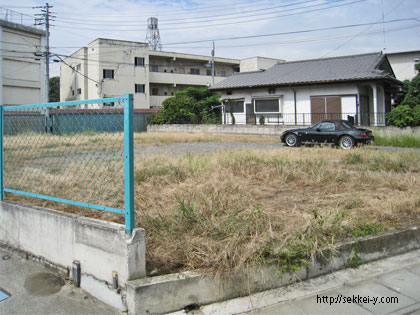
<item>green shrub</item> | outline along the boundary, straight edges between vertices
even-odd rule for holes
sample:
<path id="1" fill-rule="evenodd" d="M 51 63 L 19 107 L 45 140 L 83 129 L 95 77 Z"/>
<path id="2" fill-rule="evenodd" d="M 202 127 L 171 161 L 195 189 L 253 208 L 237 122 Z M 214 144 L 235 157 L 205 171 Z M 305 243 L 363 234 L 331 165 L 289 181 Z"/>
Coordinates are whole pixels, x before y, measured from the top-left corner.
<path id="1" fill-rule="evenodd" d="M 391 112 L 386 115 L 388 125 L 393 125 L 399 127 L 416 126 L 420 125 L 420 105 L 416 105 L 415 107 L 410 107 L 410 105 L 400 105 L 392 110 Z"/>

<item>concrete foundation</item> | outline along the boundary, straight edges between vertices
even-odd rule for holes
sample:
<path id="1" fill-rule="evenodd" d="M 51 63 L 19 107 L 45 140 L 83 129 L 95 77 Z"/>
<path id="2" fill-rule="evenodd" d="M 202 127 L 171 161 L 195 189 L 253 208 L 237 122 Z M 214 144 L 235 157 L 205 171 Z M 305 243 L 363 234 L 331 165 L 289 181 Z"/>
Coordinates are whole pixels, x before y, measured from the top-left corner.
<path id="1" fill-rule="evenodd" d="M 285 130 L 297 128 L 304 128 L 308 127 L 288 125 L 284 126 L 252 125 L 197 125 L 180 124 L 176 125 L 147 125 L 147 132 L 174 132 L 197 133 L 223 134 L 230 135 L 255 136 L 274 137 L 279 137 Z M 388 126 L 384 127 L 369 126 L 361 128 L 366 128 L 372 130 L 376 136 L 396 136 L 407 135 L 420 136 L 420 127 L 411 127 L 401 128 Z"/>
<path id="2" fill-rule="evenodd" d="M 0 244 L 27 253 L 58 267 L 65 269 L 71 268 L 73 260 L 80 260 L 82 277 L 81 286 L 98 298 L 109 295 L 115 295 L 111 300 L 116 300 L 115 294 L 116 290 L 110 289 L 113 280 L 112 273 L 117 271 L 119 286 L 124 292 L 127 281 L 145 277 L 145 231 L 141 229 L 135 229 L 130 237 L 126 237 L 124 225 L 83 217 L 43 208 L 14 203 L 0 202 Z M 119 303 L 113 303 L 114 308 L 125 309 L 122 302 L 122 295 L 119 295 Z M 98 285 L 92 285 L 92 280 L 96 281 Z M 83 280 L 89 278 L 89 283 Z M 88 288 L 95 288 L 91 292 Z M 104 292 L 99 292 L 102 288 Z"/>

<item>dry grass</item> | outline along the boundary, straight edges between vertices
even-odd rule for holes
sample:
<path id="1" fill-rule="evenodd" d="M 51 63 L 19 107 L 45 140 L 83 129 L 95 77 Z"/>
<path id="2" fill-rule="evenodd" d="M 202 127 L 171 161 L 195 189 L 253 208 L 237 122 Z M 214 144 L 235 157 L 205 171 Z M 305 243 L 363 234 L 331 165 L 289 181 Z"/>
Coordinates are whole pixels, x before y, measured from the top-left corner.
<path id="1" fill-rule="evenodd" d="M 277 149 L 263 150 L 232 150 L 223 152 L 188 154 L 173 156 L 163 155 L 135 161 L 135 180 L 136 225 L 145 228 L 147 233 L 147 264 L 149 271 L 158 274 L 191 269 L 214 273 L 241 268 L 252 264 L 277 263 L 283 271 L 293 270 L 310 261 L 320 247 L 332 247 L 339 241 L 399 228 L 420 223 L 420 196 L 418 186 L 420 179 L 420 154 L 411 152 L 399 153 L 388 153 L 361 148 L 348 151 L 328 148 L 299 148 L 292 150 Z M 35 201 L 41 205 L 122 223 L 124 217 L 113 214 L 41 201 Z M 151 135 L 151 139 L 162 144 L 164 140 L 156 140 L 163 136 Z M 197 135 L 188 135 L 186 141 L 197 141 Z M 172 141 L 181 141 L 183 137 L 173 136 Z M 112 177 L 112 170 L 101 175 Z M 23 199 L 13 195 L 13 199 Z"/>
<path id="2" fill-rule="evenodd" d="M 136 133 L 134 137 L 135 145 L 151 145 L 156 146 L 180 143 L 208 142 L 250 142 L 277 143 L 279 140 L 279 138 L 268 138 L 252 136 L 221 135 L 214 135 L 203 133 L 186 133 L 178 132 L 180 133 L 170 132 L 149 132 L 147 133 Z"/>

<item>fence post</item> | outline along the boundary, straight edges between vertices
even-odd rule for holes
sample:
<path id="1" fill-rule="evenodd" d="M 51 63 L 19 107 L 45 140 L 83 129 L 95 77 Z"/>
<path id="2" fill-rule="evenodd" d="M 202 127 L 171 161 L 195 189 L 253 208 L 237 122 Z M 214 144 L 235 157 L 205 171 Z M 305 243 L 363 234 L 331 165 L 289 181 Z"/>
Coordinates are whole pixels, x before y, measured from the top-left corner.
<path id="1" fill-rule="evenodd" d="M 124 191 L 125 199 L 125 224 L 126 234 L 131 236 L 133 230 L 135 226 L 134 217 L 134 160 L 133 137 L 133 94 L 125 94 L 124 97 L 124 173 L 125 193 Z"/>
<path id="2" fill-rule="evenodd" d="M 3 105 L 0 105 L 0 200 L 3 201 L 4 199 L 4 154 L 3 156 L 4 148 L 3 140 L 4 132 L 4 109 Z"/>

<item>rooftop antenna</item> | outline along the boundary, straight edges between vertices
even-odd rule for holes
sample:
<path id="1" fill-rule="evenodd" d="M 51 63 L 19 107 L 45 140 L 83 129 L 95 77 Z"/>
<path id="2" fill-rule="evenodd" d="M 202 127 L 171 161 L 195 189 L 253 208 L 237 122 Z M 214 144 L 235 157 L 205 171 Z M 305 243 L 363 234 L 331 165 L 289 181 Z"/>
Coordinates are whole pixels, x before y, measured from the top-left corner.
<path id="1" fill-rule="evenodd" d="M 146 41 L 149 45 L 149 50 L 160 51 L 162 50 L 162 45 L 159 32 L 158 25 L 158 19 L 154 17 L 152 17 L 147 20 L 148 30 L 147 28 Z"/>

